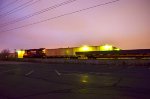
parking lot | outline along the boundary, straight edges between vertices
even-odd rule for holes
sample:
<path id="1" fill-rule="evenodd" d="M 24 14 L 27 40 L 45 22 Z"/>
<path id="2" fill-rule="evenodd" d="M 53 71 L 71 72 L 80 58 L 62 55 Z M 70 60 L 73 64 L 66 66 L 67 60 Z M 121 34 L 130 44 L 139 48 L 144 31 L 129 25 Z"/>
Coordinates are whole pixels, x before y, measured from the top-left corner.
<path id="1" fill-rule="evenodd" d="M 19 62 L 0 62 L 0 99 L 101 99 L 150 99 L 150 66 L 132 66 L 114 65 L 86 64 L 56 63 L 39 63 Z"/>

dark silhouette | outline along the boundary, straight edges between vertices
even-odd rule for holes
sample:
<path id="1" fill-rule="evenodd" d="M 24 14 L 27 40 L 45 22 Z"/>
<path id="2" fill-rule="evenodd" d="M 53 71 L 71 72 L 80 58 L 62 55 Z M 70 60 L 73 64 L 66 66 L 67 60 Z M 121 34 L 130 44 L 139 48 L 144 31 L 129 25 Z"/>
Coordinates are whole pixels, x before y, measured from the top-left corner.
<path id="1" fill-rule="evenodd" d="M 8 59 L 10 54 L 10 50 L 8 49 L 3 49 L 0 53 L 0 59 L 3 60 L 7 60 Z"/>

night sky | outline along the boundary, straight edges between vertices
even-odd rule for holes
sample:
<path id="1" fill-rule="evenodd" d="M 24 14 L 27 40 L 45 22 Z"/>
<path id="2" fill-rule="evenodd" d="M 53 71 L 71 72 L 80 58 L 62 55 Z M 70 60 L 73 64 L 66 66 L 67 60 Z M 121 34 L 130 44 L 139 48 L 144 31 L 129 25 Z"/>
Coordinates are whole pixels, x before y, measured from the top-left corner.
<path id="1" fill-rule="evenodd" d="M 17 49 L 38 48 L 54 48 L 75 47 L 85 45 L 91 45 L 95 46 L 99 45 L 108 44 L 118 47 L 122 49 L 140 49 L 144 48 L 145 49 L 150 48 L 150 0 L 107 0 L 0 0 L 0 50 L 7 48 L 11 50 Z M 103 4 L 101 6 L 80 12 L 59 17 L 58 16 L 66 14 L 83 9 L 94 6 L 99 4 Z M 44 13 L 33 15 L 33 13 L 37 12 L 50 7 L 51 7 L 49 11 L 45 11 Z M 49 19 L 49 20 L 38 24 L 35 22 L 39 22 Z M 115 1 L 115 2 L 107 4 L 107 2 L 113 2 L 111 1 Z M 57 5 L 63 4 L 61 7 Z M 62 2 L 68 2 L 66 4 Z M 31 23 L 36 23 L 34 25 Z M 32 17 L 28 17 L 32 15 Z M 18 22 L 15 20 L 19 20 Z"/>

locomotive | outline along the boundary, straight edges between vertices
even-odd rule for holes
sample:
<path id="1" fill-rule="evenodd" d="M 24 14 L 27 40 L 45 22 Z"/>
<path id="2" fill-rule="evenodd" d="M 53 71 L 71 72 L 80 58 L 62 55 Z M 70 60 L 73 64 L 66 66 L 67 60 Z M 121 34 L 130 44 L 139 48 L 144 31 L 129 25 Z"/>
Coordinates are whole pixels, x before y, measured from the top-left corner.
<path id="1" fill-rule="evenodd" d="M 24 50 L 24 53 L 23 58 L 42 58 L 46 57 L 45 50 L 45 48 L 40 48 L 38 49 L 32 49 Z"/>

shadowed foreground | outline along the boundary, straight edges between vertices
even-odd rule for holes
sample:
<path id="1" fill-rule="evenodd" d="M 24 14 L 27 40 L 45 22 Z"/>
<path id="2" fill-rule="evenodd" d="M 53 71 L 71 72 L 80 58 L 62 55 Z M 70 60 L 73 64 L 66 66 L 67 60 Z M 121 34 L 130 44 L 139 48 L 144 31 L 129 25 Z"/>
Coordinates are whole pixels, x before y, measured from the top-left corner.
<path id="1" fill-rule="evenodd" d="M 0 65 L 0 99 L 100 99 L 98 98 L 105 99 L 150 99 L 150 70 L 149 66 L 119 66 L 103 65 L 81 64 L 50 64 L 36 63 L 14 62 L 1 62 Z"/>

